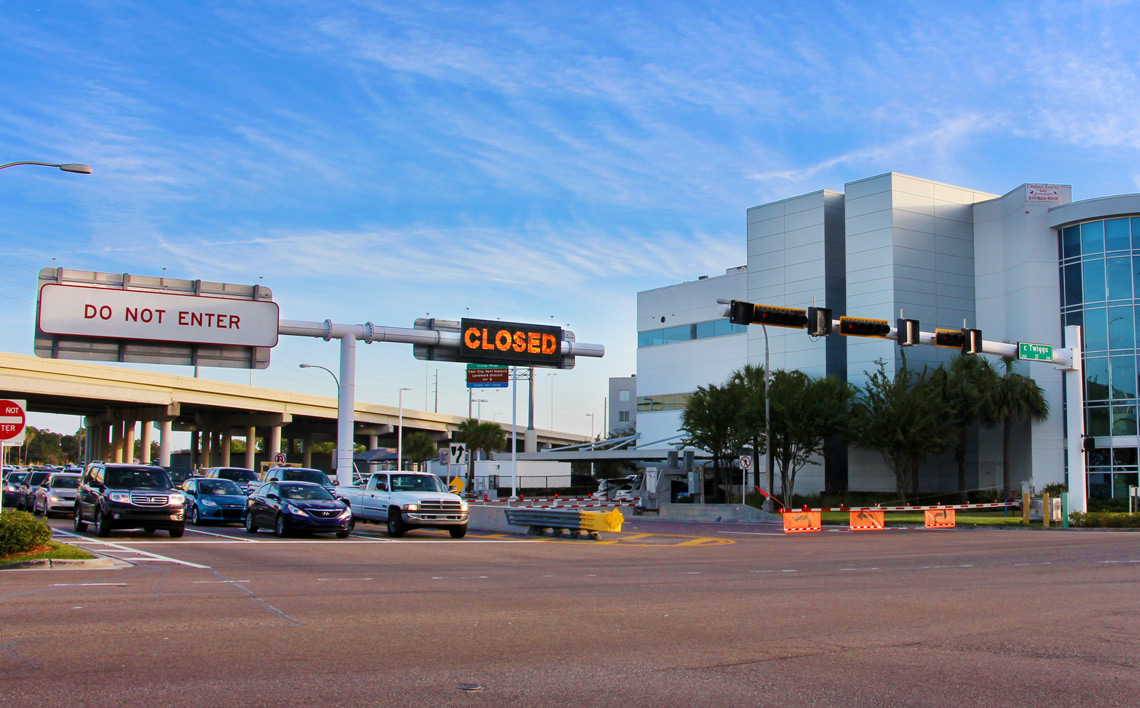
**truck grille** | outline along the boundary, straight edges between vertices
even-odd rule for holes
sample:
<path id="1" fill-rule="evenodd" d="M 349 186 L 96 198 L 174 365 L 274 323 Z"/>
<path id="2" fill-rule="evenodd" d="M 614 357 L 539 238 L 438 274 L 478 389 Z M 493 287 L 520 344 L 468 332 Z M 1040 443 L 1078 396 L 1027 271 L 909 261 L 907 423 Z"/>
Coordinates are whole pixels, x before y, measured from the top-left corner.
<path id="1" fill-rule="evenodd" d="M 419 511 L 422 513 L 460 513 L 461 509 L 461 502 L 453 500 L 438 500 L 429 499 L 419 502 Z"/>
<path id="2" fill-rule="evenodd" d="M 168 495 L 146 494 L 131 494 L 131 503 L 138 506 L 154 507 L 165 506 L 168 504 Z"/>

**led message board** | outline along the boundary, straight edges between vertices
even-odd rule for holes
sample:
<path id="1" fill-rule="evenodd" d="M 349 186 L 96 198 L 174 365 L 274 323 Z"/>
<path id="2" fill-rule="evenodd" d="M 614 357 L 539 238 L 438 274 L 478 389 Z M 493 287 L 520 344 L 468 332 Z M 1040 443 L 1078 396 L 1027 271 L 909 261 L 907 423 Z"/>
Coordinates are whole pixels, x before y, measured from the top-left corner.
<path id="1" fill-rule="evenodd" d="M 559 367 L 561 363 L 562 330 L 558 327 L 463 318 L 461 322 L 460 343 L 457 359 L 462 361 L 524 366 L 542 366 Z"/>

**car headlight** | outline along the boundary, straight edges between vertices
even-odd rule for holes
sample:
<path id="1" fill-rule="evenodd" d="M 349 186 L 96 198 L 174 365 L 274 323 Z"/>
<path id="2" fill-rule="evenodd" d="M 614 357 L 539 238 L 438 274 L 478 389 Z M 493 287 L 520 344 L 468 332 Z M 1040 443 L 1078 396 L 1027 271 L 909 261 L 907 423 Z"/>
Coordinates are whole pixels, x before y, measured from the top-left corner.
<path id="1" fill-rule="evenodd" d="M 351 508 L 346 506 L 339 516 L 339 518 L 349 518 L 352 514 Z"/>
<path id="2" fill-rule="evenodd" d="M 218 505 L 217 503 L 211 500 L 207 499 L 199 499 L 199 502 L 203 505 L 209 507 L 217 507 Z"/>
<path id="3" fill-rule="evenodd" d="M 463 512 L 467 512 L 468 510 L 468 505 L 466 501 L 461 500 L 460 505 L 460 511 Z"/>
<path id="4" fill-rule="evenodd" d="M 171 493 L 169 496 L 169 504 L 180 505 L 185 503 L 185 496 L 181 493 Z"/>
<path id="5" fill-rule="evenodd" d="M 419 505 L 415 503 L 411 503 L 403 506 L 402 509 L 405 511 L 413 512 L 418 511 Z"/>
<path id="6" fill-rule="evenodd" d="M 285 504 L 284 507 L 289 513 L 297 515 L 303 515 L 307 516 L 307 512 L 300 508 L 291 504 Z"/>
<path id="7" fill-rule="evenodd" d="M 130 497 L 129 493 L 123 492 L 113 492 L 108 496 L 112 502 L 121 503 L 130 503 Z"/>
<path id="8" fill-rule="evenodd" d="M 52 495 L 49 497 L 49 501 L 54 502 L 60 501 L 59 497 L 55 496 L 56 495 Z"/>

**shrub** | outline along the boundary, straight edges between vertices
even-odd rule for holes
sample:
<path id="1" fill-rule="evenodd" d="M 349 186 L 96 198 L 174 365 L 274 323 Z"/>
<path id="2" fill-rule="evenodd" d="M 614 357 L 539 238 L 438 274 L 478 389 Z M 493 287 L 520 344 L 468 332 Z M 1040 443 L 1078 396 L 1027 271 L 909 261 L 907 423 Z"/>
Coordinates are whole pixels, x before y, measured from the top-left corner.
<path id="1" fill-rule="evenodd" d="M 1092 528 L 1140 528 L 1140 513 L 1132 514 L 1094 511 L 1084 514 L 1074 512 L 1070 514 L 1071 525 Z"/>
<path id="2" fill-rule="evenodd" d="M 1041 490 L 1043 494 L 1048 494 L 1052 498 L 1057 498 L 1063 493 L 1068 492 L 1067 484 L 1062 482 L 1056 482 L 1045 485 Z"/>
<path id="3" fill-rule="evenodd" d="M 6 510 L 0 513 L 0 556 L 22 553 L 47 544 L 53 534 L 45 520 L 38 519 L 29 513 L 15 510 Z"/>

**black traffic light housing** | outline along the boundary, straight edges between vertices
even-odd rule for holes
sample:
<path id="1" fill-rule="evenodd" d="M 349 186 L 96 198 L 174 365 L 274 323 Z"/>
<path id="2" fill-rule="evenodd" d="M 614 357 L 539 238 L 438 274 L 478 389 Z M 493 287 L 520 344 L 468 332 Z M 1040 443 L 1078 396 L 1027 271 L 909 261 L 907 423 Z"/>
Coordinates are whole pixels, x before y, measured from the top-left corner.
<path id="1" fill-rule="evenodd" d="M 919 321 L 914 319 L 903 319 L 901 318 L 896 321 L 897 344 L 902 347 L 907 347 L 919 345 Z"/>
<path id="2" fill-rule="evenodd" d="M 758 324 L 797 328 L 804 328 L 808 322 L 807 312 L 802 309 L 779 307 L 764 305 L 757 305 L 749 302 L 732 300 L 730 304 L 729 318 L 732 323 L 743 325 Z"/>
<path id="3" fill-rule="evenodd" d="M 731 300 L 729 314 L 729 319 L 733 324 L 744 325 L 748 325 L 752 324 L 754 311 L 756 306 L 751 302 Z"/>
<path id="4" fill-rule="evenodd" d="M 980 329 L 951 330 L 945 329 L 935 329 L 935 346 L 959 349 L 962 354 L 982 354 L 982 334 Z"/>
<path id="5" fill-rule="evenodd" d="M 828 308 L 814 307 L 807 308 L 807 328 L 809 336 L 826 336 L 830 334 L 832 327 L 832 309 Z"/>
<path id="6" fill-rule="evenodd" d="M 891 329 L 890 323 L 886 320 L 845 317 L 840 318 L 839 334 L 849 336 L 859 336 L 887 338 Z"/>

